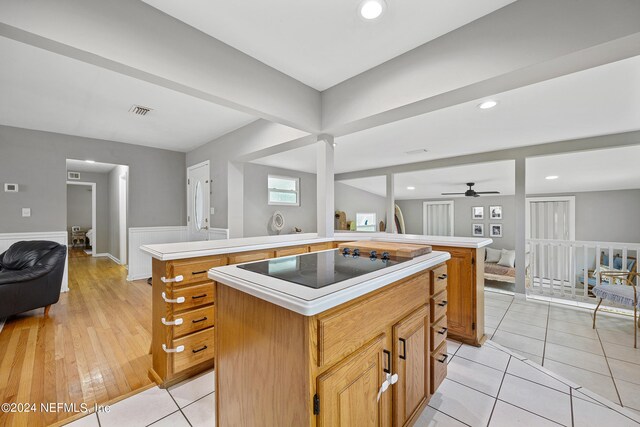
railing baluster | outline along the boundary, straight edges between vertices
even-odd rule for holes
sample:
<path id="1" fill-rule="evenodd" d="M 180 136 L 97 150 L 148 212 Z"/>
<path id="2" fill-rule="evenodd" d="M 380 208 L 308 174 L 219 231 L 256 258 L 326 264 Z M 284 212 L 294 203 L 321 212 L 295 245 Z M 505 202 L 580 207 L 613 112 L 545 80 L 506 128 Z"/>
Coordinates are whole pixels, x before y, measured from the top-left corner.
<path id="1" fill-rule="evenodd" d="M 600 285 L 600 276 L 601 254 L 601 249 L 600 245 L 596 245 L 595 256 L 595 269 L 596 286 Z"/>
<path id="2" fill-rule="evenodd" d="M 571 243 L 569 250 L 570 262 L 569 274 L 570 278 L 571 294 L 572 299 L 576 299 L 576 292 L 575 294 L 576 286 L 577 262 L 576 251 L 575 249 L 576 247 L 574 243 Z"/>
<path id="3" fill-rule="evenodd" d="M 588 277 L 588 246 L 585 244 L 583 247 L 583 278 L 584 282 L 583 291 L 583 296 L 586 297 L 588 296 L 588 284 L 589 286 Z"/>

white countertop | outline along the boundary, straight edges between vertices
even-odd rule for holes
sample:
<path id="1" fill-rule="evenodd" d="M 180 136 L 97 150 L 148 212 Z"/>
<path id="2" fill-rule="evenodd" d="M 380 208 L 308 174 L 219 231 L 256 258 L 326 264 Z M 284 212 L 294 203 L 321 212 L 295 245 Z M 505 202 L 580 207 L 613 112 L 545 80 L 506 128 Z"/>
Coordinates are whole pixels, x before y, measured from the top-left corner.
<path id="1" fill-rule="evenodd" d="M 396 265 L 318 289 L 311 288 L 239 268 L 235 265 L 219 267 L 210 269 L 208 275 L 210 279 L 290 310 L 306 316 L 312 316 L 349 301 L 419 272 L 447 261 L 450 257 L 449 253 L 435 251 Z M 297 256 L 278 258 L 281 259 L 294 258 Z"/>
<path id="2" fill-rule="evenodd" d="M 318 237 L 317 233 L 311 233 L 256 237 L 219 240 L 186 242 L 162 244 L 144 245 L 139 248 L 153 257 L 163 261 L 221 254 L 249 251 L 297 245 L 313 244 L 334 241 L 367 240 L 381 240 L 393 242 L 402 242 L 455 247 L 478 248 L 490 245 L 494 240 L 487 238 L 476 238 L 398 234 L 378 232 L 373 233 L 357 232 L 336 232 L 334 236 L 329 238 Z"/>

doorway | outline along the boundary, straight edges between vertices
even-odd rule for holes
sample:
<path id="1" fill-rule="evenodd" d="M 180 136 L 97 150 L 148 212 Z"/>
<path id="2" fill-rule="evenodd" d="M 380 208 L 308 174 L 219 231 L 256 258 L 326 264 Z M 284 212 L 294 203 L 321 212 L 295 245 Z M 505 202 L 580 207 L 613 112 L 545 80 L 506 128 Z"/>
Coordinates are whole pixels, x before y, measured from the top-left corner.
<path id="1" fill-rule="evenodd" d="M 69 234 L 68 240 L 70 249 L 74 249 L 74 253 L 81 255 L 88 255 L 95 256 L 97 244 L 96 239 L 96 200 L 97 195 L 95 182 L 81 182 L 67 181 L 67 230 Z"/>
<path id="2" fill-rule="evenodd" d="M 188 239 L 192 241 L 209 240 L 210 192 L 210 175 L 209 160 L 192 166 L 187 169 L 187 219 Z"/>

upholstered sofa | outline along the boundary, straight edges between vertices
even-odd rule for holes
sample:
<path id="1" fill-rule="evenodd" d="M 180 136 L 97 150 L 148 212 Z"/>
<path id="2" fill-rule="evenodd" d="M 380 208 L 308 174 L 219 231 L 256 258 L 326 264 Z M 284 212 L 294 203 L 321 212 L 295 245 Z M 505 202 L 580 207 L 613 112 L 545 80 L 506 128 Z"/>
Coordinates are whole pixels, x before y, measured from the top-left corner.
<path id="1" fill-rule="evenodd" d="M 45 307 L 45 315 L 47 314 L 50 306 L 58 302 L 63 278 L 66 254 L 66 246 L 51 241 L 22 241 L 13 244 L 8 250 L 0 255 L 0 318 L 42 307 Z"/>

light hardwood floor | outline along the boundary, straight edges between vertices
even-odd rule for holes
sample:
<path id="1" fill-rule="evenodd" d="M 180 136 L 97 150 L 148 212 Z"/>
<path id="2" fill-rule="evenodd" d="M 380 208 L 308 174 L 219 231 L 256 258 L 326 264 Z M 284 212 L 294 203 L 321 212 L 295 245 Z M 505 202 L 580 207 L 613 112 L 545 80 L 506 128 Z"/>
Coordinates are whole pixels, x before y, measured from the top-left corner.
<path id="1" fill-rule="evenodd" d="M 104 403 L 149 385 L 148 370 L 151 366 L 151 357 L 148 353 L 151 340 L 151 288 L 145 281 L 127 282 L 125 268 L 106 258 L 69 257 L 70 292 L 61 295 L 60 301 L 51 308 L 48 319 L 44 317 L 42 309 L 10 317 L 0 333 L 0 403 L 35 403 L 38 407 L 35 413 L 0 413 L 0 426 L 37 426 L 48 425 L 75 415 L 71 412 L 40 412 L 40 402 L 86 404 Z"/>

